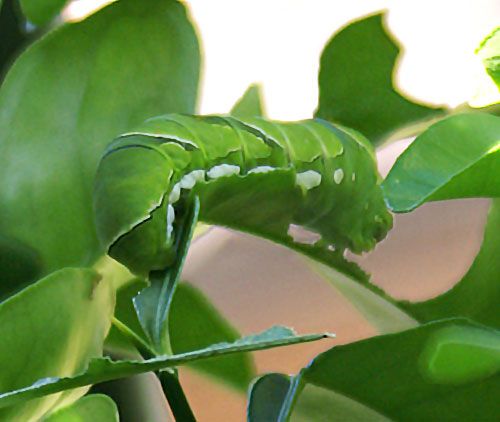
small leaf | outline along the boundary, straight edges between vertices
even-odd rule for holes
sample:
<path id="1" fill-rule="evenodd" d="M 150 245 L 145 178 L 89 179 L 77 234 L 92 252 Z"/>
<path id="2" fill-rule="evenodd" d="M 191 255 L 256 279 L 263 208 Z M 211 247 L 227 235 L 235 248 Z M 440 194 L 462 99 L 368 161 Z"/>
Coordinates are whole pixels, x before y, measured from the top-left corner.
<path id="1" fill-rule="evenodd" d="M 245 117 L 264 116 L 265 113 L 262 101 L 261 86 L 257 84 L 251 84 L 248 88 L 243 95 L 233 107 L 230 113 L 232 116 L 239 117 Z"/>
<path id="2" fill-rule="evenodd" d="M 277 373 L 269 373 L 258 378 L 253 382 L 249 393 L 247 415 L 247 422 L 268 422 L 277 421 L 281 410 L 281 406 L 288 392 L 290 385 L 290 378 L 285 375 Z"/>
<path id="3" fill-rule="evenodd" d="M 28 20 L 32 23 L 39 26 L 47 24 L 59 13 L 68 2 L 68 0 L 20 0 L 21 7 Z"/>
<path id="4" fill-rule="evenodd" d="M 114 304 L 114 296 L 110 285 L 93 271 L 85 269 L 64 269 L 50 275 L 3 302 L 0 307 L 0 361 L 4 363 L 0 375 L 0 393 L 21 388 L 34 382 L 39 378 L 71 376 L 85 369 L 90 359 L 101 356 L 104 338 L 109 328 Z M 0 420 L 35 420 L 41 417 L 48 411 L 72 402 L 85 393 L 86 389 L 48 397 L 0 410 Z"/>
<path id="5" fill-rule="evenodd" d="M 479 47 L 477 51 L 478 56 L 482 59 L 485 68 L 487 72 L 500 90 L 500 27 L 497 27 L 490 35 L 485 38 Z"/>
<path id="6" fill-rule="evenodd" d="M 500 196 L 500 128 L 500 117 L 479 113 L 472 113 L 451 116 L 433 125 L 419 136 L 415 140 L 398 158 L 382 185 L 388 205 L 396 212 L 408 212 L 428 201 L 473 197 L 493 197 Z"/>
<path id="7" fill-rule="evenodd" d="M 499 348 L 500 332 L 464 319 L 450 319 L 424 325 L 402 332 L 374 337 L 353 343 L 337 346 L 319 355 L 294 378 L 298 380 L 282 402 L 279 418 L 273 420 L 283 422 L 291 417 L 291 421 L 314 420 L 319 410 L 333 419 L 355 421 L 379 420 L 408 421 L 438 420 L 443 421 L 471 420 L 496 421 L 500 413 L 500 404 L 497 399 L 500 389 L 500 353 Z M 261 406 L 257 403 L 249 403 L 249 408 Z M 251 394 L 250 399 L 258 397 L 262 399 L 262 395 Z M 455 366 L 450 365 L 450 357 L 454 360 Z M 313 402 L 313 412 L 309 413 Z M 270 418 L 265 422 L 274 422 Z M 295 403 L 295 408 L 289 405 Z"/>
<path id="8" fill-rule="evenodd" d="M 63 408 L 51 414 L 47 417 L 43 419 L 43 422 L 118 422 L 119 420 L 118 410 L 116 405 L 110 397 L 100 394 L 94 394 L 83 397 L 71 405 Z"/>
<path id="9" fill-rule="evenodd" d="M 87 369 L 78 375 L 64 378 L 48 378 L 42 379 L 29 386 L 5 393 L 0 395 L 0 409 L 17 403 L 75 388 L 147 372 L 163 370 L 196 361 L 235 353 L 248 352 L 301 343 L 315 341 L 326 338 L 330 338 L 332 334 L 320 334 L 296 335 L 291 329 L 280 326 L 275 326 L 259 334 L 247 336 L 231 343 L 218 343 L 204 349 L 175 355 L 163 356 L 143 361 L 113 361 L 107 358 L 93 359 Z"/>
<path id="10" fill-rule="evenodd" d="M 397 129 L 416 122 L 441 116 L 444 112 L 443 108 L 427 106 L 416 103 L 402 96 L 394 86 L 395 65 L 401 49 L 387 32 L 383 22 L 384 14 L 379 13 L 349 24 L 334 36 L 322 52 L 319 77 L 319 104 L 315 116 L 358 130 L 376 145 L 380 143 Z"/>
<path id="11" fill-rule="evenodd" d="M 151 342 L 151 343 L 158 353 L 170 353 L 171 347 L 168 329 L 168 323 L 170 308 L 188 251 L 189 247 L 198 219 L 200 207 L 199 199 L 195 197 L 189 208 L 184 220 L 179 224 L 178 229 L 175 248 L 175 259 L 174 263 L 163 271 L 150 272 L 150 285 L 141 291 L 133 300 L 134 306 L 141 326 Z"/>

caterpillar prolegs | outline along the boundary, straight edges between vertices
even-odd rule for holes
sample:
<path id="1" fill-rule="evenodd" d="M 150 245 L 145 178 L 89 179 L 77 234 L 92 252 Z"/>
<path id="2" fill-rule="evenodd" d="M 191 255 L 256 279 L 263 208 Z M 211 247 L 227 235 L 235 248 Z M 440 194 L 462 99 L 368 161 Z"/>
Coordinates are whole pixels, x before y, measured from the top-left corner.
<path id="1" fill-rule="evenodd" d="M 357 133 L 321 120 L 309 120 L 287 123 L 273 122 L 260 118 L 240 118 L 213 116 L 167 115 L 149 120 L 141 127 L 118 138 L 109 145 L 98 167 L 94 197 L 98 233 L 109 254 L 127 266 L 132 272 L 141 275 L 167 267 L 174 260 L 176 231 L 194 195 L 200 199 L 200 221 L 235 228 L 277 241 L 289 239 L 288 230 L 290 225 L 297 225 L 319 234 L 322 247 L 343 251 L 347 248 L 356 253 L 369 250 L 386 235 L 393 222 L 381 195 L 373 153 L 368 142 Z"/>

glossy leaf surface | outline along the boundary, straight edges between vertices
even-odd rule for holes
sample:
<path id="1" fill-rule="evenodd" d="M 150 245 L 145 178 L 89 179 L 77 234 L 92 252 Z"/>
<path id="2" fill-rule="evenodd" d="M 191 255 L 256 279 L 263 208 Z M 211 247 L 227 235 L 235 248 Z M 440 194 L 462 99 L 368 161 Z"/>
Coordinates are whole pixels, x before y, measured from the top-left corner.
<path id="1" fill-rule="evenodd" d="M 479 113 L 470 113 L 451 116 L 433 125 L 420 135 L 398 158 L 382 185 L 388 205 L 396 212 L 408 212 L 427 201 L 473 197 L 500 197 L 500 117 Z"/>
<path id="2" fill-rule="evenodd" d="M 97 394 L 91 394 L 80 399 L 71 405 L 63 408 L 43 419 L 43 422 L 119 422 L 118 408 L 111 398 L 105 395 Z"/>
<path id="3" fill-rule="evenodd" d="M 104 148 L 112 138 L 151 116 L 171 111 L 193 112 L 198 83 L 199 55 L 197 39 L 182 5 L 172 0 L 121 0 L 111 4 L 83 21 L 64 25 L 36 42 L 20 56 L 6 77 L 0 91 L 0 212 L 0 232 L 40 251 L 44 273 L 66 266 L 91 264 L 102 252 L 95 234 L 92 207 L 92 185 L 98 160 Z"/>
<path id="4" fill-rule="evenodd" d="M 386 31 L 383 14 L 375 14 L 350 24 L 334 35 L 323 51 L 321 58 L 319 78 L 319 104 L 315 116 L 358 130 L 375 144 L 379 144 L 393 132 L 406 125 L 437 117 L 443 114 L 444 109 L 416 103 L 400 94 L 394 84 L 395 65 L 401 49 L 392 36 Z"/>
<path id="5" fill-rule="evenodd" d="M 371 420 L 415 421 L 430 420 L 454 421 L 459 420 L 472 420 L 495 421 L 500 413 L 500 405 L 496 399 L 500 391 L 500 332 L 462 319 L 452 319 L 425 325 L 403 332 L 375 337 L 345 345 L 337 346 L 319 355 L 297 375 L 284 400 L 280 415 L 276 420 L 284 422 L 294 408 L 291 420 L 318 420 L 306 412 L 312 402 L 315 408 L 328 411 L 329 420 L 339 417 L 352 421 Z M 301 404 L 301 396 L 304 392 L 305 399 Z M 249 405 L 258 407 L 258 402 Z M 252 393 L 254 397 L 263 396 Z M 316 387 L 308 391 L 309 386 Z"/>
<path id="6" fill-rule="evenodd" d="M 21 388 L 43 378 L 71 376 L 84 370 L 90 359 L 101 356 L 104 339 L 109 329 L 114 303 L 114 296 L 110 285 L 91 270 L 64 269 L 50 275 L 0 304 L 0 360 L 8 364 L 3 365 L 0 374 L 0 393 Z M 85 389 L 55 395 L 5 408 L 0 410 L 0 420 L 27 420 L 39 418 L 52 409 L 69 403 L 85 393 Z"/>
<path id="7" fill-rule="evenodd" d="M 52 394 L 57 392 L 142 373 L 161 370 L 187 364 L 196 361 L 221 356 L 228 354 L 254 351 L 318 340 L 331 337 L 329 334 L 296 335 L 291 329 L 280 326 L 275 326 L 261 333 L 244 337 L 232 343 L 220 343 L 212 345 L 204 349 L 171 356 L 163 356 L 143 361 L 112 361 L 106 358 L 95 359 L 91 361 L 87 369 L 78 375 L 64 378 L 46 378 L 30 386 L 6 393 L 0 395 L 0 409 L 20 402 Z"/>

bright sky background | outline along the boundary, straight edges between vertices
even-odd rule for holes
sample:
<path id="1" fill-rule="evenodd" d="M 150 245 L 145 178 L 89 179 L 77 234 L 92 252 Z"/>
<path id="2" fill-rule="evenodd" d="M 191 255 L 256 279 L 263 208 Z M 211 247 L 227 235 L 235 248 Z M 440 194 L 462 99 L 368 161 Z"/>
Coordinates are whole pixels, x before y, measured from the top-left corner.
<path id="1" fill-rule="evenodd" d="M 474 51 L 480 41 L 496 26 L 500 24 L 500 2 L 496 0 L 421 0 L 417 1 L 359 0 L 344 1 L 320 0 L 210 0 L 188 0 L 188 4 L 200 33 L 205 53 L 205 68 L 200 112 L 205 113 L 227 112 L 249 84 L 256 81 L 262 83 L 269 117 L 279 119 L 293 120 L 311 116 L 317 102 L 317 76 L 320 53 L 324 45 L 334 32 L 350 20 L 383 9 L 388 9 L 388 24 L 395 35 L 406 47 L 406 53 L 400 64 L 399 85 L 412 96 L 436 103 L 445 103 L 453 106 L 467 101 L 476 92 L 478 74 L 483 71 L 475 60 Z"/>
<path id="2" fill-rule="evenodd" d="M 477 91 L 478 81 L 483 71 L 473 52 L 480 42 L 495 26 L 500 25 L 500 2 L 495 0 L 306 0 L 185 0 L 199 33 L 204 51 L 204 68 L 199 113 L 227 113 L 250 83 L 259 82 L 263 85 L 266 107 L 270 118 L 289 120 L 311 117 L 317 103 L 317 79 L 319 59 L 322 48 L 334 32 L 351 20 L 384 9 L 388 10 L 388 23 L 391 30 L 407 49 L 400 63 L 399 86 L 412 96 L 426 101 L 454 106 L 469 100 Z M 77 14 L 95 4 L 111 0 L 78 0 L 71 9 Z"/>

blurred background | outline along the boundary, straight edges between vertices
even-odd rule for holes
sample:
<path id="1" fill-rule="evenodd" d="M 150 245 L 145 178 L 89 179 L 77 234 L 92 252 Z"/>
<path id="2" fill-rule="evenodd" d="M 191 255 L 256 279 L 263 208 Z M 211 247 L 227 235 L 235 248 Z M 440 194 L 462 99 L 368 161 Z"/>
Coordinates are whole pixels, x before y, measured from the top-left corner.
<path id="1" fill-rule="evenodd" d="M 482 68 L 473 53 L 479 42 L 499 23 L 500 3 L 496 0 L 450 0 L 409 2 L 378 0 L 334 1 L 320 0 L 255 0 L 251 2 L 228 0 L 193 0 L 185 2 L 197 27 L 204 53 L 204 65 L 199 113 L 227 113 L 250 83 L 259 82 L 263 88 L 265 107 L 270 118 L 284 120 L 293 120 L 311 117 L 317 104 L 317 78 L 320 54 L 327 40 L 348 21 L 386 8 L 388 27 L 406 50 L 400 59 L 397 76 L 398 87 L 411 96 L 430 103 L 456 106 L 472 98 L 481 84 Z M 273 324 L 289 325 L 301 332 L 331 331 L 337 333 L 337 339 L 257 353 L 255 357 L 258 372 L 278 371 L 292 373 L 300 369 L 317 353 L 336 344 L 346 343 L 376 334 L 376 330 L 329 284 L 314 272 L 302 258 L 287 250 L 250 236 L 216 228 L 195 242 L 191 249 L 183 277 L 200 288 L 243 335 L 259 331 Z M 467 270 L 480 246 L 488 200 L 466 200 L 425 205 L 413 213 L 396 217 L 394 229 L 372 254 L 356 258 L 373 276 L 372 280 L 397 298 L 422 300 L 436 295 L 452 286 Z M 181 378 L 199 421 L 244 421 L 246 400 L 244 396 L 186 370 L 181 370 Z M 396 157 L 408 144 L 410 140 L 402 140 L 380 150 L 378 154 L 380 172 L 386 174 Z M 76 19 L 99 2 L 80 0 L 72 3 L 66 11 L 68 17 Z"/>

